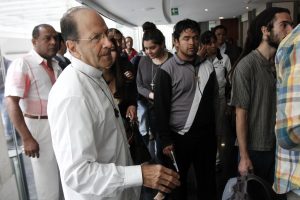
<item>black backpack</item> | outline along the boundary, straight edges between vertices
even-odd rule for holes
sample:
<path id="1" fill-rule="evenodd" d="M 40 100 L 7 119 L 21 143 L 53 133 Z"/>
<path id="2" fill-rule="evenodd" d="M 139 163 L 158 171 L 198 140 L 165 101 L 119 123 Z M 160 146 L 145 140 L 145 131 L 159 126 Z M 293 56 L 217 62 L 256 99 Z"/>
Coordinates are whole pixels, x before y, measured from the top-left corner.
<path id="1" fill-rule="evenodd" d="M 275 199 L 275 193 L 272 189 L 271 185 L 267 182 L 261 178 L 253 174 L 248 174 L 247 176 L 243 176 L 232 178 L 228 181 L 226 185 L 223 193 L 222 200 L 271 200 Z"/>

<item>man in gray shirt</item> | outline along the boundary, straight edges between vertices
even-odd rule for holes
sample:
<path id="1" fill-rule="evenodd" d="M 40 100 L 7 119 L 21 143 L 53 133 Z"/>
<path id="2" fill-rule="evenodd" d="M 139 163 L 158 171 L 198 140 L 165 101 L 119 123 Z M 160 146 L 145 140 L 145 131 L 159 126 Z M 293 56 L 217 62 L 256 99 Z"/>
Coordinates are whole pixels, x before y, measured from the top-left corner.
<path id="1" fill-rule="evenodd" d="M 164 155 L 169 156 L 175 153 L 175 156 L 178 166 L 180 176 L 181 186 L 176 189 L 172 195 L 172 199 L 177 200 L 187 199 L 187 187 L 186 182 L 188 169 L 193 165 L 196 177 L 198 198 L 212 200 L 216 199 L 215 166 L 216 150 L 215 121 L 215 113 L 214 111 L 217 107 L 216 102 L 218 102 L 218 85 L 215 72 L 211 63 L 207 60 L 201 60 L 197 54 L 199 43 L 200 29 L 197 22 L 187 19 L 179 22 L 175 25 L 173 34 L 177 53 L 171 58 L 163 64 L 157 75 L 156 84 L 154 104 L 158 125 L 157 129 L 162 143 Z"/>
<path id="2" fill-rule="evenodd" d="M 235 107 L 236 111 L 236 127 L 240 159 L 238 169 L 240 174 L 244 175 L 253 170 L 255 174 L 261 177 L 271 183 L 273 182 L 275 161 L 274 146 L 275 148 L 275 137 L 274 130 L 275 126 L 276 104 L 276 82 L 274 60 L 275 53 L 280 41 L 288 34 L 291 22 L 291 18 L 288 10 L 283 8 L 277 8 L 273 7 L 265 10 L 257 16 L 251 24 L 248 33 L 244 49 L 239 62 L 235 67 L 232 79 L 232 88 L 231 105 Z"/>

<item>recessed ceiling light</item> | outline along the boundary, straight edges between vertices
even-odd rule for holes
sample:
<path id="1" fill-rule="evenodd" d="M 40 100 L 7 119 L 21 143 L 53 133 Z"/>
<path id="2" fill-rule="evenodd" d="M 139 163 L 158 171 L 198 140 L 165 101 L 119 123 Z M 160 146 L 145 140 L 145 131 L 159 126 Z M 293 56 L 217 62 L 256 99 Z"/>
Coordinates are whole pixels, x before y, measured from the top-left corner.
<path id="1" fill-rule="evenodd" d="M 249 8 L 247 5 L 246 9 L 248 10 Z"/>
<path id="2" fill-rule="evenodd" d="M 204 11 L 208 12 L 208 9 L 206 9 L 208 8 L 204 9 Z"/>
<path id="3" fill-rule="evenodd" d="M 224 17 L 219 17 L 219 19 L 224 19 Z"/>

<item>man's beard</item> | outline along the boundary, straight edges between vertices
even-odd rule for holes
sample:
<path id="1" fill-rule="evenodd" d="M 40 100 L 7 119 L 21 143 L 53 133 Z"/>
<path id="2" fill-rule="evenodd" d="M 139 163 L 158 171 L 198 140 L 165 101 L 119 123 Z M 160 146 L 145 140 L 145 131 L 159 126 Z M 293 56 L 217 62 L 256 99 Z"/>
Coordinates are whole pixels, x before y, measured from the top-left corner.
<path id="1" fill-rule="evenodd" d="M 268 35 L 267 41 L 270 46 L 276 49 L 278 48 L 280 41 L 277 40 L 279 39 L 275 39 L 275 35 L 274 35 L 273 31 L 269 32 L 271 33 L 269 37 Z"/>

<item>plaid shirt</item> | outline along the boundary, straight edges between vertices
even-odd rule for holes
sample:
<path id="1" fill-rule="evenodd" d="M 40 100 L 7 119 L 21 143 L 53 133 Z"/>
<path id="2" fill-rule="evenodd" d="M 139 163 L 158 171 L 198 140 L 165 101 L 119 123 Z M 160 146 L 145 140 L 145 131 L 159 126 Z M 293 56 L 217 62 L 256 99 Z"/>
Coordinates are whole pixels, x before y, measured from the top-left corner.
<path id="1" fill-rule="evenodd" d="M 276 166 L 274 185 L 273 184 L 274 190 L 278 193 L 284 193 L 292 191 L 300 195 L 300 25 L 298 25 L 281 43 L 277 51 L 275 61 L 277 73 L 277 107 L 276 130 L 277 143 L 278 143 L 276 151 Z"/>

